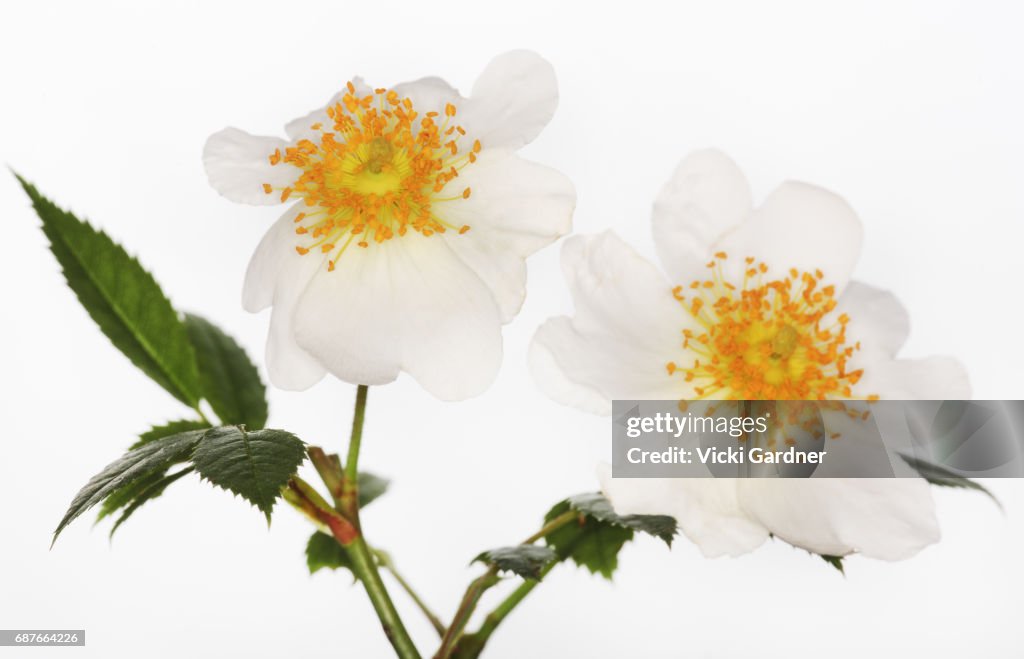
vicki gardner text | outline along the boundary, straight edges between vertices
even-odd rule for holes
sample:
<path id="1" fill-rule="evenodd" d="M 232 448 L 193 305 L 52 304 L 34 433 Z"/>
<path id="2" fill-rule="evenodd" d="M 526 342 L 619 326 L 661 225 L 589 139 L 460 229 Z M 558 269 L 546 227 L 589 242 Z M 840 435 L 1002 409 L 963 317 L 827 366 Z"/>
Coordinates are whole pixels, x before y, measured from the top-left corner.
<path id="1" fill-rule="evenodd" d="M 634 447 L 627 452 L 626 458 L 632 464 L 692 464 L 696 462 L 702 464 L 821 464 L 828 451 L 797 451 L 794 446 L 784 450 L 771 450 L 755 447 L 747 450 L 737 447 L 730 447 L 725 449 L 707 448 L 686 449 L 677 446 L 658 451 L 652 451 Z"/>

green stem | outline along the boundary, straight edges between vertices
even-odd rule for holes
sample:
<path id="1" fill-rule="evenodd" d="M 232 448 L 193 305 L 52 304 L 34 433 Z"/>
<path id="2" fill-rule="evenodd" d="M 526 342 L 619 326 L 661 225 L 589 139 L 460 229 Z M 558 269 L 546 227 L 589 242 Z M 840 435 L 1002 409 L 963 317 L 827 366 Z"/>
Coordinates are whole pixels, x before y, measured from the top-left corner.
<path id="1" fill-rule="evenodd" d="M 539 584 L 541 580 L 526 580 L 511 593 L 490 613 L 486 616 L 478 631 L 473 634 L 473 644 L 482 649 L 491 635 L 501 623 L 524 598 Z M 547 575 L 559 562 L 554 560 L 541 570 L 541 579 Z"/>
<path id="2" fill-rule="evenodd" d="M 442 639 L 442 643 L 433 659 L 448 659 L 454 650 L 459 639 L 480 599 L 486 591 L 498 582 L 498 569 L 493 565 L 482 575 L 470 583 L 448 629 Z"/>
<path id="3" fill-rule="evenodd" d="M 446 632 L 446 627 L 440 619 L 429 607 L 425 602 L 399 572 L 393 563 L 389 555 L 379 549 L 374 551 L 377 556 L 379 564 L 390 573 L 395 580 L 412 600 L 428 620 L 437 632 L 439 636 L 443 638 Z"/>
<path id="4" fill-rule="evenodd" d="M 400 659 L 419 659 L 420 655 L 408 634 L 380 576 L 376 561 L 363 535 L 359 518 L 358 493 L 358 460 L 365 416 L 368 389 L 367 385 L 358 385 L 357 394 L 348 454 L 345 466 L 341 502 L 342 511 L 357 529 L 357 534 L 351 542 L 342 544 L 348 551 L 352 560 L 352 569 L 363 585 L 388 638 Z"/>
<path id="5" fill-rule="evenodd" d="M 322 448 L 315 446 L 308 446 L 307 454 L 329 492 L 335 504 L 341 513 L 340 502 L 343 489 L 344 476 L 336 455 L 327 455 Z"/>
<path id="6" fill-rule="evenodd" d="M 403 659 L 421 659 L 418 651 L 408 634 L 380 576 L 375 560 L 363 536 L 359 534 L 354 541 L 346 547 L 352 560 L 353 570 L 363 584 L 364 588 L 374 607 L 386 636 L 394 648 L 397 656 Z"/>
<path id="7" fill-rule="evenodd" d="M 341 504 L 345 512 L 351 513 L 354 518 L 358 519 L 358 465 L 368 392 L 368 385 L 358 385 L 351 433 L 347 456 L 344 467 L 344 476 L 341 500 Z"/>
<path id="8" fill-rule="evenodd" d="M 462 634 L 480 599 L 487 590 L 498 582 L 498 569 L 492 565 L 485 573 L 473 581 L 468 588 L 434 658 L 435 659 L 449 659 L 464 638 Z M 480 632 L 473 634 L 472 646 L 476 649 L 469 656 L 477 656 L 487 638 L 504 618 L 537 584 L 540 580 L 527 580 L 503 602 L 502 607 L 507 603 L 507 610 L 503 611 L 498 619 L 494 621 L 491 629 L 481 639 Z M 533 544 L 559 528 L 578 519 L 580 514 L 572 509 L 554 518 L 520 544 Z M 549 564 L 542 570 L 541 577 L 547 574 L 558 561 Z M 486 620 L 481 629 L 481 633 L 487 624 Z"/>
<path id="9" fill-rule="evenodd" d="M 523 541 L 521 544 L 532 544 L 572 521 L 579 519 L 580 513 L 573 510 L 569 510 L 555 517 L 538 531 Z"/>

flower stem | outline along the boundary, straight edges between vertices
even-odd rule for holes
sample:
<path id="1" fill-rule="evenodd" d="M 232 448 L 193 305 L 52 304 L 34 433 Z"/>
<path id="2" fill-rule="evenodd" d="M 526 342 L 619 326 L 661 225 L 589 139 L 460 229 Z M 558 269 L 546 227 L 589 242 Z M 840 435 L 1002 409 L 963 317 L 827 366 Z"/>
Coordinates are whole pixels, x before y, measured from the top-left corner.
<path id="1" fill-rule="evenodd" d="M 437 652 L 433 659 L 448 659 L 457 648 L 461 650 L 463 640 L 466 648 L 465 655 L 461 651 L 459 656 L 474 657 L 478 655 L 487 639 L 497 626 L 511 611 L 537 584 L 540 580 L 527 580 L 502 603 L 484 622 L 479 632 L 468 636 L 462 636 L 463 631 L 483 594 L 498 582 L 498 569 L 492 565 L 488 570 L 469 585 Z M 548 522 L 539 530 L 524 540 L 521 544 L 533 544 L 558 529 L 578 519 L 579 513 L 570 509 Z M 559 561 L 550 562 L 542 571 L 541 577 L 547 574 Z"/>
<path id="2" fill-rule="evenodd" d="M 448 659 L 452 654 L 461 635 L 480 599 L 486 591 L 498 582 L 498 569 L 492 565 L 485 573 L 470 583 L 459 606 L 444 636 L 440 647 L 433 659 Z"/>
<path id="3" fill-rule="evenodd" d="M 572 521 L 579 519 L 580 513 L 574 510 L 569 510 L 555 517 L 538 531 L 523 541 L 521 544 L 532 544 Z"/>
<path id="4" fill-rule="evenodd" d="M 356 528 L 358 534 L 348 543 L 342 543 L 351 555 L 353 571 L 364 586 L 388 639 L 401 659 L 419 659 L 420 655 L 408 634 L 380 576 L 376 561 L 363 535 L 359 518 L 358 491 L 358 460 L 365 416 L 368 389 L 367 385 L 358 385 L 354 415 L 347 459 L 344 468 L 341 502 L 342 512 Z"/>
<path id="5" fill-rule="evenodd" d="M 464 636 L 467 648 L 473 648 L 476 652 L 468 656 L 476 656 L 483 648 L 493 633 L 501 623 L 528 594 L 539 584 L 541 580 L 525 580 L 511 593 L 490 613 L 486 616 L 480 627 L 475 633 Z M 558 561 L 553 561 L 543 568 L 540 574 L 541 579 L 545 576 L 557 565 Z"/>
<path id="6" fill-rule="evenodd" d="M 368 394 L 368 385 L 358 385 L 353 419 L 347 457 L 344 466 L 344 477 L 342 490 L 341 503 L 346 512 L 351 512 L 353 516 L 358 517 L 358 462 Z"/>
<path id="7" fill-rule="evenodd" d="M 435 629 L 440 637 L 444 636 L 446 631 L 446 627 L 440 619 L 429 607 L 412 587 L 398 571 L 391 558 L 386 552 L 377 549 L 373 550 L 377 557 L 379 565 L 388 571 L 399 585 L 414 602 Z"/>

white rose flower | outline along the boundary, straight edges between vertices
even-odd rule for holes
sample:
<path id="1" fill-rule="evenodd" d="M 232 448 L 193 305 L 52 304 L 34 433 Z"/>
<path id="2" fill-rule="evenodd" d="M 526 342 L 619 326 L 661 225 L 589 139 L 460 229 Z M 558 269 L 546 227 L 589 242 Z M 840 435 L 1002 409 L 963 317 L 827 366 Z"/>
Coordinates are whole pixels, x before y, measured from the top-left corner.
<path id="1" fill-rule="evenodd" d="M 532 52 L 516 51 L 499 56 L 484 70 L 466 99 L 440 78 L 426 78 L 385 89 L 372 89 L 356 78 L 323 108 L 286 125 L 287 139 L 254 136 L 229 127 L 208 138 L 203 161 L 212 187 L 232 201 L 251 204 L 292 203 L 283 216 L 268 231 L 251 259 L 244 285 L 243 306 L 252 313 L 273 306 L 266 357 L 270 380 L 281 389 L 303 390 L 329 373 L 354 384 L 381 384 L 394 380 L 404 370 L 438 398 L 455 401 L 481 393 L 495 378 L 502 356 L 501 326 L 516 316 L 525 296 L 525 258 L 569 231 L 576 197 L 572 183 L 559 172 L 516 156 L 515 151 L 535 138 L 552 117 L 557 104 L 557 84 L 551 64 Z"/>
<path id="2" fill-rule="evenodd" d="M 575 304 L 575 316 L 552 318 L 538 330 L 530 349 L 531 369 L 540 387 L 555 400 L 599 414 L 610 414 L 612 399 L 966 399 L 970 394 L 966 373 L 954 359 L 941 357 L 913 360 L 895 358 L 910 328 L 905 310 L 891 294 L 849 279 L 861 247 L 861 226 L 854 212 L 841 198 L 821 188 L 798 182 L 785 182 L 754 210 L 749 186 L 736 164 L 718 151 L 702 151 L 685 158 L 656 201 L 653 216 L 654 239 L 666 276 L 611 233 L 569 239 L 562 248 L 563 269 Z M 930 490 L 924 479 L 613 479 L 606 465 L 599 471 L 604 491 L 620 514 L 667 514 L 676 518 L 682 531 L 708 556 L 737 555 L 753 550 L 772 535 L 817 554 L 840 556 L 856 552 L 890 561 L 910 556 L 940 537 Z"/>

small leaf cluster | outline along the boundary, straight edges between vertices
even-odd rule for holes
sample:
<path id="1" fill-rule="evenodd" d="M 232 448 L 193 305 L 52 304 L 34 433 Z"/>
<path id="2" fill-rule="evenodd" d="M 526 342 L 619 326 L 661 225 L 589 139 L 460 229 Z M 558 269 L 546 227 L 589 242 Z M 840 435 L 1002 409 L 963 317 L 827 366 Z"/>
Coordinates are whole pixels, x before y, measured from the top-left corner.
<path id="1" fill-rule="evenodd" d="M 166 487 L 183 476 L 194 471 L 202 478 L 249 501 L 269 518 L 281 488 L 285 486 L 305 458 L 305 444 L 292 434 L 279 430 L 265 430 L 248 431 L 242 426 L 226 426 L 180 432 L 153 439 L 131 450 L 97 474 L 76 495 L 54 534 L 54 541 L 68 524 L 84 512 L 103 501 L 100 518 L 122 511 L 114 530 L 143 504 L 161 494 Z"/>
<path id="2" fill-rule="evenodd" d="M 493 566 L 503 572 L 511 572 L 525 579 L 540 580 L 542 575 L 541 571 L 551 563 L 559 559 L 559 555 L 550 547 L 525 544 L 521 545 L 498 548 L 485 551 L 474 558 L 473 562 L 482 562 Z"/>
<path id="3" fill-rule="evenodd" d="M 161 495 L 169 485 L 192 472 L 215 485 L 243 497 L 269 517 L 281 489 L 306 457 L 304 443 L 286 431 L 264 429 L 268 418 L 266 390 L 257 369 L 240 345 L 220 328 L 199 315 L 178 313 L 151 273 L 106 234 L 54 204 L 23 178 L 17 177 L 42 222 L 43 231 L 72 291 L 102 332 L 123 355 L 174 398 L 196 412 L 197 419 L 186 418 L 160 424 L 141 434 L 125 455 L 102 470 L 78 493 L 54 534 L 54 538 L 81 513 L 100 503 L 99 519 L 118 514 L 111 534 L 142 505 Z M 204 400 L 220 422 L 212 423 L 200 406 Z M 367 491 L 380 493 L 380 483 L 368 483 Z"/>
<path id="4" fill-rule="evenodd" d="M 556 504 L 544 517 L 547 523 L 571 511 L 576 512 L 578 516 L 574 522 L 559 527 L 545 536 L 546 544 L 553 549 L 561 560 L 570 559 L 579 566 L 587 568 L 591 573 L 600 574 L 610 580 L 618 564 L 618 554 L 627 541 L 632 540 L 637 531 L 659 538 L 670 546 L 677 532 L 677 524 L 673 517 L 662 515 L 618 515 L 606 497 L 599 493 L 589 493 L 568 498 Z"/>

